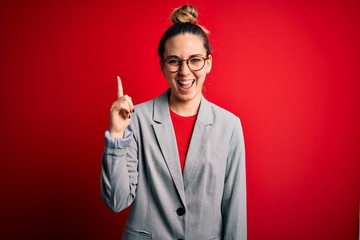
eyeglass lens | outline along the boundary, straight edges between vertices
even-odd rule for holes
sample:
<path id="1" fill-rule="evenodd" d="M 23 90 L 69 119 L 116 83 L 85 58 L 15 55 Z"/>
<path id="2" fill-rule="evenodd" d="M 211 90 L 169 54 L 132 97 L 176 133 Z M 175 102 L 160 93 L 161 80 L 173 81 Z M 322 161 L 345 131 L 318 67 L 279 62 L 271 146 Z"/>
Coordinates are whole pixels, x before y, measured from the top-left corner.
<path id="1" fill-rule="evenodd" d="M 201 57 L 195 56 L 197 57 L 192 57 L 186 60 L 184 60 L 177 58 L 170 58 L 165 61 L 165 66 L 168 71 L 172 72 L 176 72 L 180 70 L 182 66 L 184 61 L 185 61 L 187 65 L 190 69 L 194 71 L 198 71 L 202 69 L 204 67 L 205 63 L 205 59 Z"/>

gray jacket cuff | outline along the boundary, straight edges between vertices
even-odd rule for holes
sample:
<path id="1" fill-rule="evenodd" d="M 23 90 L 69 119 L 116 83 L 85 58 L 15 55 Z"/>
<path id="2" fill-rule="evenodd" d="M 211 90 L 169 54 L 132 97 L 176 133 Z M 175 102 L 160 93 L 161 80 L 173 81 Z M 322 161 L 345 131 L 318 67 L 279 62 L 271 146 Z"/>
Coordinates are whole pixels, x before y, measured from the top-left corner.
<path id="1" fill-rule="evenodd" d="M 108 129 L 105 133 L 105 145 L 107 148 L 118 149 L 123 149 L 128 147 L 132 139 L 133 135 L 133 134 L 131 131 L 125 130 L 123 139 L 116 138 L 112 138 L 111 139 L 110 134 Z"/>

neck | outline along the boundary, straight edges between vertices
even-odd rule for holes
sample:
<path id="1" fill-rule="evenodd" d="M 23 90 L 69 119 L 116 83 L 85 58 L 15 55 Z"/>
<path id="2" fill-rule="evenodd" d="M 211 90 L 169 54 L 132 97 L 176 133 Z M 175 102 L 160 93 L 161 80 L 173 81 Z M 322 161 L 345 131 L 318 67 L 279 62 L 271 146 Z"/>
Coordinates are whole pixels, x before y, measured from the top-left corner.
<path id="1" fill-rule="evenodd" d="M 187 101 L 181 101 L 177 100 L 171 93 L 169 101 L 169 106 L 172 111 L 181 116 L 192 116 L 198 113 L 198 108 L 199 110 L 202 95 L 200 93 L 199 97 L 197 97 L 194 99 Z"/>

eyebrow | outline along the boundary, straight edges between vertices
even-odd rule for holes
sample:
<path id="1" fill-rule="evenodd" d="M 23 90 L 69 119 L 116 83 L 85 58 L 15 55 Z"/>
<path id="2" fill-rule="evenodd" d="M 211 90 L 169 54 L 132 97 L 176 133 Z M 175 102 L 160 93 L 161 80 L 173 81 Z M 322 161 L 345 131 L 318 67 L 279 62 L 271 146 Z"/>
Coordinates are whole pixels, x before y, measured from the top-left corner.
<path id="1" fill-rule="evenodd" d="M 179 56 L 175 55 L 170 55 L 165 58 L 166 59 L 173 58 L 177 58 L 181 59 Z M 201 56 L 204 56 L 201 54 L 193 54 L 189 56 L 189 58 Z"/>

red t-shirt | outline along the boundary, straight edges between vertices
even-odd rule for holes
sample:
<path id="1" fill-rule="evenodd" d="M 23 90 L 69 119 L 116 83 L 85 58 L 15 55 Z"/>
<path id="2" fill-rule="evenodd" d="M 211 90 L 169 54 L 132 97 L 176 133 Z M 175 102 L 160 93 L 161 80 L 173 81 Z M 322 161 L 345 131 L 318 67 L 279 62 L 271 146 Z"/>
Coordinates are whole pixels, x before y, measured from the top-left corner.
<path id="1" fill-rule="evenodd" d="M 170 110 L 171 119 L 172 121 L 176 139 L 178 151 L 180 162 L 181 170 L 183 171 L 184 169 L 187 152 L 189 147 L 192 134 L 195 123 L 197 117 L 197 113 L 196 115 L 184 117 L 177 114 Z"/>

